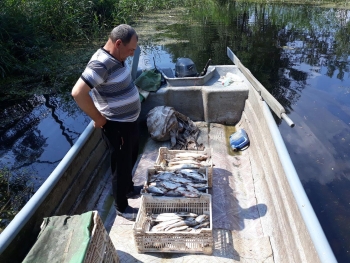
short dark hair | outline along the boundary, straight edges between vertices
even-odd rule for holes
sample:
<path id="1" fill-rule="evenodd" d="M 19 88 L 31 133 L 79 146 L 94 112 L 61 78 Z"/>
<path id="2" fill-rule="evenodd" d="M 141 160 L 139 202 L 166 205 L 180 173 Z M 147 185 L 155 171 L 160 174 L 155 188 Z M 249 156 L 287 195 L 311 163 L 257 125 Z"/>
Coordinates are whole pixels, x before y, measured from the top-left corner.
<path id="1" fill-rule="evenodd" d="M 130 25 L 124 24 L 120 24 L 120 25 L 116 27 L 110 32 L 109 37 L 112 41 L 113 43 L 119 39 L 125 44 L 128 44 L 130 41 L 133 35 L 136 35 L 137 40 L 138 40 L 138 36 L 136 32 Z"/>

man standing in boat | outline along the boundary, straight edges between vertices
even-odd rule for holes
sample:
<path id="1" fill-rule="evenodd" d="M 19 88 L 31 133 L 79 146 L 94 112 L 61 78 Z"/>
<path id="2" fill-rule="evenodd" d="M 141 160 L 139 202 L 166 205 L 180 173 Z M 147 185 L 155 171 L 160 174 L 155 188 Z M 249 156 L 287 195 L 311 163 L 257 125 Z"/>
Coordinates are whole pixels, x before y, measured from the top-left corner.
<path id="1" fill-rule="evenodd" d="M 129 206 L 127 197 L 140 193 L 141 187 L 133 186 L 132 175 L 132 169 L 136 162 L 138 154 L 139 138 L 139 133 L 138 118 L 141 108 L 138 91 L 132 80 L 129 68 L 125 65 L 125 61 L 129 56 L 133 56 L 137 47 L 138 37 L 134 29 L 130 25 L 122 24 L 113 29 L 110 34 L 108 40 L 104 46 L 97 50 L 90 60 L 86 68 L 72 90 L 72 95 L 79 106 L 94 122 L 94 127 L 102 129 L 102 136 L 108 146 L 110 152 L 112 176 L 112 182 L 113 194 L 118 215 L 133 220 L 136 216 L 137 210 Z"/>

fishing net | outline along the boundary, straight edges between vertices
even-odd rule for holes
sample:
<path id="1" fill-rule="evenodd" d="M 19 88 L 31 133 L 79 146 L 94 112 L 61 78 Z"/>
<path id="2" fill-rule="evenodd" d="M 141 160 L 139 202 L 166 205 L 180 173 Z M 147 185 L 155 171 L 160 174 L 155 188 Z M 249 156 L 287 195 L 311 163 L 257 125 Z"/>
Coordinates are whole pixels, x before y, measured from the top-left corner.
<path id="1" fill-rule="evenodd" d="M 147 127 L 152 139 L 159 141 L 164 141 L 171 140 L 171 149 L 180 150 L 204 150 L 205 147 L 197 142 L 200 131 L 190 118 L 178 112 L 172 107 L 163 106 L 159 106 L 154 108 L 148 113 L 147 118 Z"/>

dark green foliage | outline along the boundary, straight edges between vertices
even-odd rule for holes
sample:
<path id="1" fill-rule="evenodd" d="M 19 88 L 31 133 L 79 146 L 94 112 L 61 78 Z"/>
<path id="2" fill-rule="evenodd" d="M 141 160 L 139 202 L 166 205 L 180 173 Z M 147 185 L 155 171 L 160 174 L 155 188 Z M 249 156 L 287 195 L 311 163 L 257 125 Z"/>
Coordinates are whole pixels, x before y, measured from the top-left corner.
<path id="1" fill-rule="evenodd" d="M 0 171 L 0 234 L 3 230 L 31 197 L 34 194 L 33 185 L 29 184 L 28 181 L 30 177 L 28 173 L 14 174 L 13 172 L 12 174 L 6 169 L 2 168 Z"/>
<path id="2" fill-rule="evenodd" d="M 95 36 L 104 26 L 107 20 L 112 20 L 112 12 L 106 13 L 106 10 L 113 10 L 113 5 L 111 1 L 95 1 L 110 4 L 102 8 L 90 1 L 60 0 L 23 1 L 15 0 L 5 0 L 1 2 L 0 25 L 0 74 L 3 78 L 8 75 L 13 76 L 25 74 L 36 75 L 41 71 L 35 64 L 43 64 L 43 61 L 51 51 L 51 47 L 59 43 L 65 43 L 75 41 L 81 39 L 88 39 Z"/>
<path id="3" fill-rule="evenodd" d="M 45 93 L 49 89 L 55 89 L 59 86 L 70 86 L 75 83 L 71 82 L 79 76 L 76 69 L 83 70 L 72 65 L 85 64 L 89 58 L 85 56 L 76 56 L 76 48 L 81 49 L 81 45 L 89 49 L 98 47 L 106 40 L 108 31 L 120 23 L 132 23 L 133 19 L 149 10 L 170 8 L 176 5 L 192 4 L 192 1 L 184 0 L 174 0 L 170 1 L 160 0 L 97 0 L 88 1 L 72 0 L 1 0 L 0 5 L 0 94 L 16 93 L 25 86 L 27 94 L 36 93 L 43 88 L 41 93 Z"/>

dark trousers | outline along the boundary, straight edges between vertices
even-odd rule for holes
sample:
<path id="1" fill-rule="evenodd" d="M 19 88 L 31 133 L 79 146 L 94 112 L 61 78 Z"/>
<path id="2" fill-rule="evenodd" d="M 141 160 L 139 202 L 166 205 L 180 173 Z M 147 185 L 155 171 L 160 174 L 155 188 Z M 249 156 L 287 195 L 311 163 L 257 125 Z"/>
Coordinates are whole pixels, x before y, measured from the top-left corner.
<path id="1" fill-rule="evenodd" d="M 107 143 L 110 154 L 112 177 L 112 188 L 116 207 L 119 211 L 123 212 L 128 205 L 126 194 L 133 190 L 132 171 L 138 157 L 139 139 L 139 126 L 138 121 L 132 122 L 123 122 L 109 121 L 109 119 L 102 129 L 102 136 L 105 142 Z"/>

